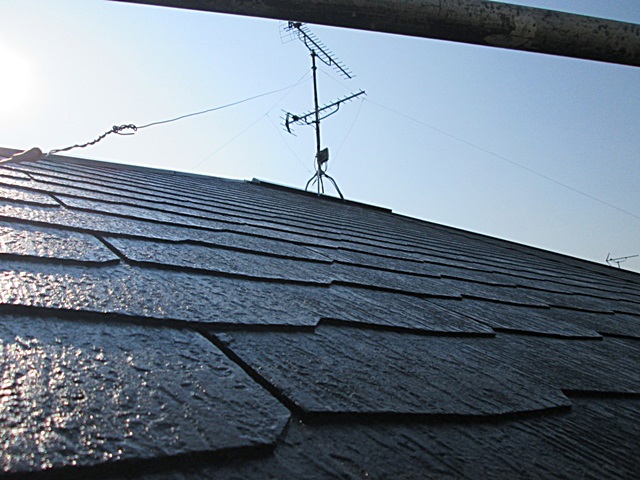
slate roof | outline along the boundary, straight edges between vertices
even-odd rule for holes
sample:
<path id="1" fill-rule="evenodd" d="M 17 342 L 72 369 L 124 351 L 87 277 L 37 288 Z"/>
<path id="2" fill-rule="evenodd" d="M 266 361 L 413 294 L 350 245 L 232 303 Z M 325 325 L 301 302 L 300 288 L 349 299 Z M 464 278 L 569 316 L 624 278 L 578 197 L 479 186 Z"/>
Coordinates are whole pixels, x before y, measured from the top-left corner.
<path id="1" fill-rule="evenodd" d="M 640 474 L 640 275 L 392 213 L 384 209 L 315 195 L 258 181 L 239 181 L 54 156 L 35 162 L 0 166 L 0 326 L 2 474 L 12 478 L 289 478 L 637 478 Z"/>

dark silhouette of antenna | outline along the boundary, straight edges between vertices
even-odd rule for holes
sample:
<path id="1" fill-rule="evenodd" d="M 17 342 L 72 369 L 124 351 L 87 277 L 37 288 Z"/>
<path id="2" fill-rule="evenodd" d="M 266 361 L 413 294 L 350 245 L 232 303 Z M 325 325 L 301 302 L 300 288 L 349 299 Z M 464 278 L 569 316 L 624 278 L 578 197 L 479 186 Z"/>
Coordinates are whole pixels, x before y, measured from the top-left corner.
<path id="1" fill-rule="evenodd" d="M 610 253 L 607 254 L 606 262 L 609 266 L 613 266 L 613 263 L 617 264 L 617 267 L 621 269 L 620 264 L 632 258 L 639 257 L 640 255 L 635 255 L 627 256 L 623 257 L 613 258 L 610 257 Z"/>
<path id="2" fill-rule="evenodd" d="M 302 23 L 289 21 L 281 29 L 281 39 L 287 37 L 292 39 L 297 38 L 305 45 L 310 52 L 312 60 L 312 67 L 314 94 L 314 110 L 301 115 L 296 115 L 285 111 L 284 125 L 287 131 L 293 134 L 291 126 L 296 125 L 309 125 L 314 127 L 316 131 L 316 172 L 306 185 L 305 190 L 308 190 L 309 186 L 317 184 L 318 194 L 324 194 L 323 177 L 329 179 L 342 199 L 344 198 L 334 179 L 326 173 L 327 164 L 329 157 L 328 148 L 321 149 L 320 122 L 338 111 L 341 105 L 366 93 L 362 90 L 344 97 L 324 106 L 319 106 L 318 96 L 316 59 L 331 67 L 345 79 L 352 79 L 353 75 L 346 66 L 337 60 L 330 50 Z"/>

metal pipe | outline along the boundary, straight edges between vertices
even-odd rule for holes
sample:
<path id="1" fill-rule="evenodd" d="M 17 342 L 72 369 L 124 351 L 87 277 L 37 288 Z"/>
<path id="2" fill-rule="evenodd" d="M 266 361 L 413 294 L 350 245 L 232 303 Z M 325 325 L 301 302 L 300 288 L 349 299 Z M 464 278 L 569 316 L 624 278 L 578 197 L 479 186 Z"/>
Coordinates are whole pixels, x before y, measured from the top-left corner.
<path id="1" fill-rule="evenodd" d="M 317 160 L 321 149 L 320 122 L 319 113 L 319 103 L 318 96 L 317 77 L 316 54 L 314 50 L 311 53 L 312 62 L 313 82 L 314 104 L 315 117 L 316 141 L 316 158 Z M 319 162 L 317 166 L 319 169 Z"/>
<path id="2" fill-rule="evenodd" d="M 322 170 L 319 155 L 320 155 L 321 145 L 320 126 L 318 97 L 317 78 L 316 53 L 313 49 L 311 52 L 312 63 L 313 81 L 315 119 L 316 141 L 316 151 L 315 160 L 318 178 L 318 194 L 321 194 L 322 180 Z"/>
<path id="3" fill-rule="evenodd" d="M 640 66 L 640 25 L 542 9 L 480 0 L 229 0 L 114 0 L 127 2 L 296 21 L 413 36 L 571 57 L 635 66 Z"/>

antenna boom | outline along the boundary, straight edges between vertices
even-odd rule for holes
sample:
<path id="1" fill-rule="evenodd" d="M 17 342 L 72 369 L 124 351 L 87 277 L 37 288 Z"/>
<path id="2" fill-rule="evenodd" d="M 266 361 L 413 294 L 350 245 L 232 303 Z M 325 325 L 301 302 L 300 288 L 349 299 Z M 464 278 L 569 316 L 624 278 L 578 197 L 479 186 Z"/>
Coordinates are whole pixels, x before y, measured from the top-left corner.
<path id="1" fill-rule="evenodd" d="M 367 93 L 361 89 L 360 91 L 340 99 L 330 104 L 324 106 L 318 109 L 319 119 L 322 120 L 332 115 L 337 112 L 341 104 L 352 100 Z M 301 115 L 296 115 L 289 112 L 285 112 L 286 115 L 285 120 L 285 128 L 291 133 L 290 125 L 311 125 L 315 124 L 315 117 L 316 111 L 314 110 Z M 323 111 L 328 113 L 322 115 Z M 332 109 L 334 110 L 328 112 L 327 111 Z"/>
<path id="2" fill-rule="evenodd" d="M 305 45 L 310 52 L 314 52 L 321 61 L 328 66 L 333 67 L 336 71 L 347 79 L 353 78 L 353 75 L 342 62 L 338 61 L 335 57 L 319 39 L 302 23 L 289 21 L 284 30 L 293 34 Z"/>

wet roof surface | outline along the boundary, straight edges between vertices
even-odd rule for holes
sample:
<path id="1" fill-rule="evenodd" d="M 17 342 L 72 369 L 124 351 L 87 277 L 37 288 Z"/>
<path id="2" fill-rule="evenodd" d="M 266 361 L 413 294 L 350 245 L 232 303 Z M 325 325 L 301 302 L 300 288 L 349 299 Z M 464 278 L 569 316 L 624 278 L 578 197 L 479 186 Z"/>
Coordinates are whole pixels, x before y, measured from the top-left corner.
<path id="1" fill-rule="evenodd" d="M 133 478 L 638 478 L 640 470 L 640 275 L 399 215 L 380 208 L 326 198 L 257 181 L 246 182 L 56 157 L 31 163 L 0 166 L 0 425 L 2 436 L 1 475 L 22 477 Z"/>

